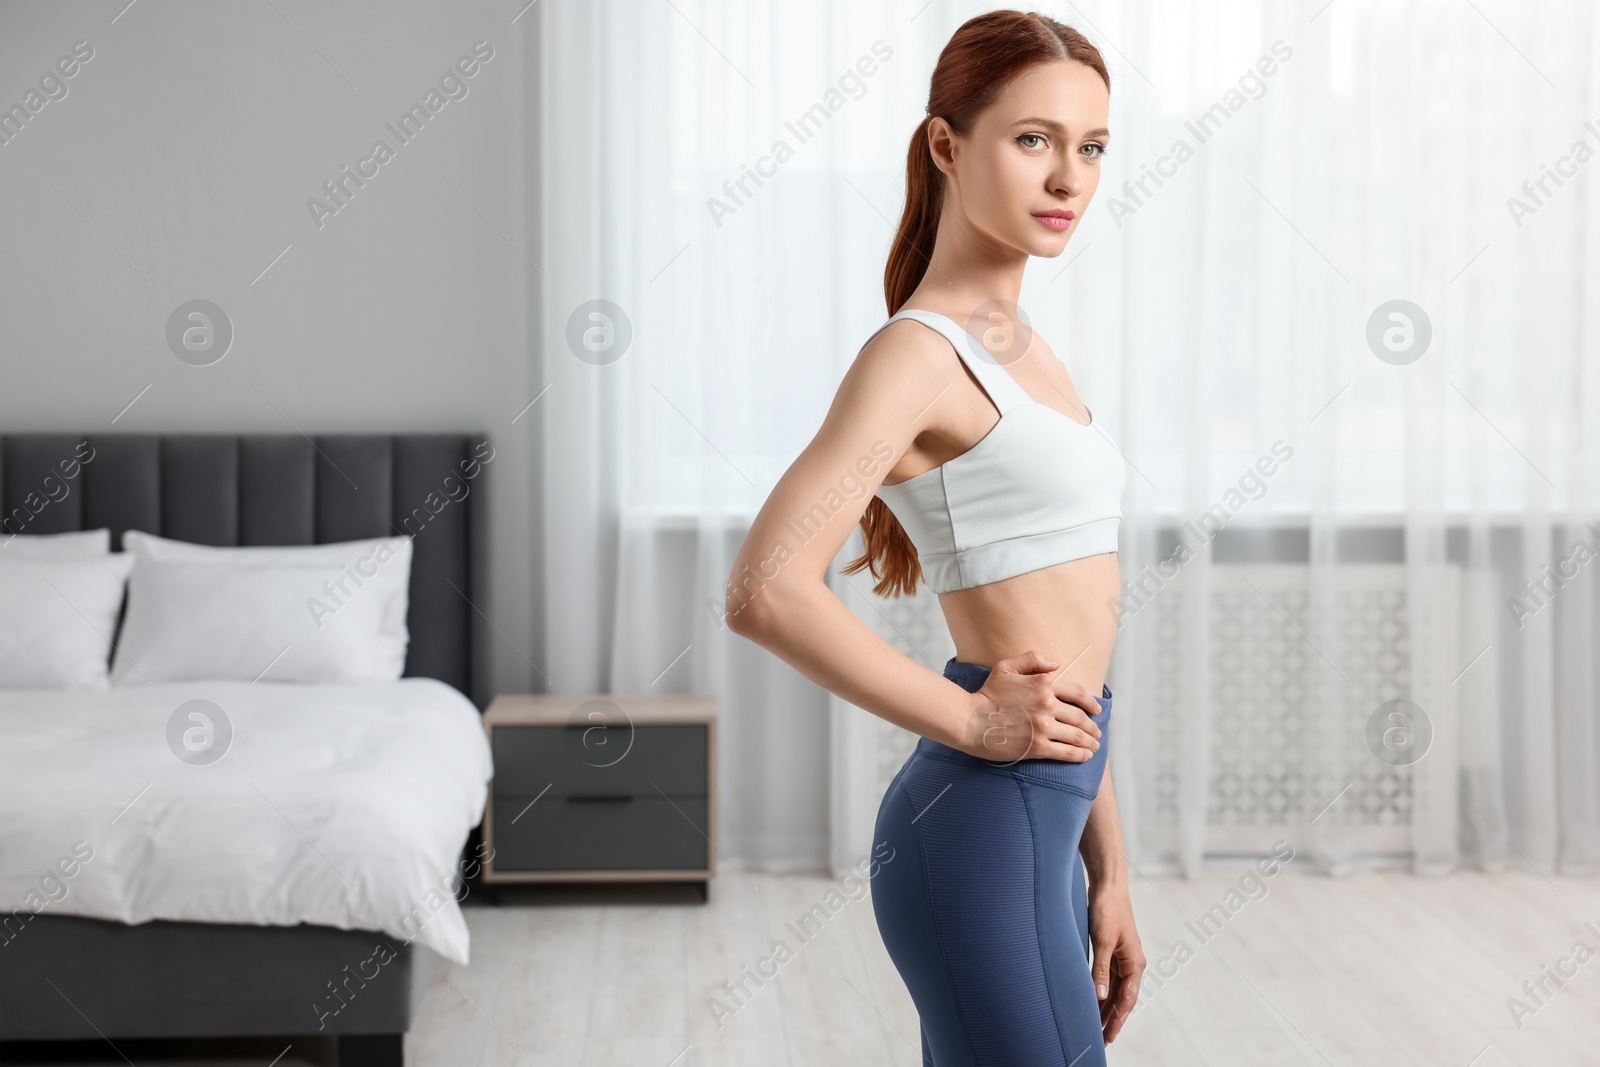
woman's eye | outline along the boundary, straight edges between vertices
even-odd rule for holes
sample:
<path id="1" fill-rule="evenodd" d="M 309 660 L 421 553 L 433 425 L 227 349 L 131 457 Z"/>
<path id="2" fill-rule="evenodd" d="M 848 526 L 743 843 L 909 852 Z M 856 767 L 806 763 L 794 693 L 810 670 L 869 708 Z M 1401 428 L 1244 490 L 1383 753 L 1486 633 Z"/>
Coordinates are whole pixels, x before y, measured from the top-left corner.
<path id="1" fill-rule="evenodd" d="M 1094 141 L 1083 146 L 1085 150 L 1091 149 L 1095 150 L 1090 154 L 1090 158 L 1097 159 L 1104 156 L 1107 152 L 1107 147 Z"/>
<path id="2" fill-rule="evenodd" d="M 1031 140 L 1038 142 L 1044 141 L 1043 135 L 1032 133 L 1021 135 L 1016 139 L 1020 142 Z M 1023 146 L 1031 148 L 1036 146 L 1026 144 Z"/>

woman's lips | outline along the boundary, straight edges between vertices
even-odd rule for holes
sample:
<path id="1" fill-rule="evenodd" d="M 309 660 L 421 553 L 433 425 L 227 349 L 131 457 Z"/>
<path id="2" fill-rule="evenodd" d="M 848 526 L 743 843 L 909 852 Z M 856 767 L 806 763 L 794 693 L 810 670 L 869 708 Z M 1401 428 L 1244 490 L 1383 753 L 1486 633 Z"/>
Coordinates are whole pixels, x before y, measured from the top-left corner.
<path id="1" fill-rule="evenodd" d="M 1048 228 L 1056 232 L 1062 232 L 1069 228 L 1075 216 L 1070 210 L 1058 213 L 1054 212 L 1048 213 L 1034 213 L 1032 216 Z"/>

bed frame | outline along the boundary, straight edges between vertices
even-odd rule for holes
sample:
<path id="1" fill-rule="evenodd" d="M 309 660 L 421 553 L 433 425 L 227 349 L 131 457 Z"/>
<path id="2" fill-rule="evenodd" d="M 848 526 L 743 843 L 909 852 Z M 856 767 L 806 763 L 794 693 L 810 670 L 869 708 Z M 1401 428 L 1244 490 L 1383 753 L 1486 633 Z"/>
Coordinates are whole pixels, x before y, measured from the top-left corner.
<path id="1" fill-rule="evenodd" d="M 297 545 L 410 534 L 414 539 L 408 615 L 409 641 L 405 675 L 442 679 L 470 697 L 481 711 L 489 701 L 485 481 L 493 454 L 482 434 L 324 435 L 109 435 L 92 433 L 0 435 L 0 534 L 40 534 L 109 527 L 114 551 L 129 528 L 207 545 Z M 306 925 L 287 927 L 154 921 L 138 925 L 41 913 L 0 948 L 0 1041 L 336 1035 L 345 1067 L 401 1067 L 404 1038 L 427 987 L 436 956 L 421 945 L 400 943 L 378 933 Z M 397 953 L 378 966 L 368 963 L 381 941 Z"/>

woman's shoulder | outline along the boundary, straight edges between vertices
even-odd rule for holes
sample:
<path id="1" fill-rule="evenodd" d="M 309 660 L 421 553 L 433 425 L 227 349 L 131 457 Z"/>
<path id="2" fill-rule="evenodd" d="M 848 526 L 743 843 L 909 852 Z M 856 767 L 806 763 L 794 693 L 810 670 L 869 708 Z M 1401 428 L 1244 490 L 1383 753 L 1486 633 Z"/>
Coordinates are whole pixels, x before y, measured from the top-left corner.
<path id="1" fill-rule="evenodd" d="M 936 331 L 917 321 L 907 318 L 887 323 L 872 334 L 859 350 L 855 363 L 900 378 L 910 377 L 946 376 L 953 367 L 953 350 L 949 341 Z"/>
<path id="2" fill-rule="evenodd" d="M 929 416 L 929 410 L 955 378 L 957 359 L 949 342 L 935 332 L 914 321 L 902 318 L 879 328 L 862 345 L 839 387 L 837 399 L 848 409 L 877 411 L 880 416 L 924 422 Z"/>

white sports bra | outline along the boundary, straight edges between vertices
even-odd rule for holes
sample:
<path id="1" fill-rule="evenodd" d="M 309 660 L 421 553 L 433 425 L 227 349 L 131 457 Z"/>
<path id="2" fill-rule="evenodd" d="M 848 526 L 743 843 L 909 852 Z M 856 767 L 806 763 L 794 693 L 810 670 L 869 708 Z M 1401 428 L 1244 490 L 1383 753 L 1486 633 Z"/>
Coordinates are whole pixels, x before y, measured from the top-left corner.
<path id="1" fill-rule="evenodd" d="M 1085 425 L 1032 398 L 976 340 L 948 316 L 922 309 L 901 309 L 878 329 L 902 319 L 914 319 L 946 336 L 1000 413 L 1000 419 L 976 445 L 941 465 L 893 485 L 881 485 L 876 495 L 890 508 L 915 545 L 925 580 L 934 592 L 941 593 L 992 583 L 1026 572 L 1078 558 L 1117 550 L 1121 500 L 1126 478 L 1123 458 L 1094 421 Z"/>

